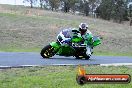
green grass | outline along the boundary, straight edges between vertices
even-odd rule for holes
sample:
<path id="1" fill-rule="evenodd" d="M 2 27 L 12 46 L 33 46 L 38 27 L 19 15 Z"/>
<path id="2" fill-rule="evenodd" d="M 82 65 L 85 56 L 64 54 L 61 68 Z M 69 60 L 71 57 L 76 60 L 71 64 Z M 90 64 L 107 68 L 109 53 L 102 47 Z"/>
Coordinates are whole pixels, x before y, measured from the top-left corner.
<path id="1" fill-rule="evenodd" d="M 94 51 L 93 55 L 106 56 L 132 56 L 132 52 L 116 52 L 104 51 Z"/>
<path id="2" fill-rule="evenodd" d="M 0 52 L 40 52 L 42 50 L 39 48 L 18 48 L 14 47 L 16 48 L 10 47 L 8 48 L 0 48 Z"/>
<path id="3" fill-rule="evenodd" d="M 22 68 L 15 68 L 3 70 L 0 71 L 0 88 L 120 88 L 131 88 L 132 84 L 132 83 L 126 84 L 86 84 L 82 86 L 78 85 L 76 82 L 77 67 L 75 66 L 46 66 L 42 67 L 38 67 Z M 122 66 L 120 67 L 111 67 L 113 66 L 108 67 L 92 66 L 84 66 L 85 69 L 88 74 L 123 74 L 128 74 L 132 75 L 132 69 L 127 67 Z"/>

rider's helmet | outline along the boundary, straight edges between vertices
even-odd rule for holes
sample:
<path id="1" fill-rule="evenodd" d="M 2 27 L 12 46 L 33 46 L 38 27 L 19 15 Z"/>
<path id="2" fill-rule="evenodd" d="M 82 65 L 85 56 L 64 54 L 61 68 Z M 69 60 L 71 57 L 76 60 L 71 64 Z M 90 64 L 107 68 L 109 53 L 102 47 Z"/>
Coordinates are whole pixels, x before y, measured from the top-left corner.
<path id="1" fill-rule="evenodd" d="M 85 34 L 88 28 L 88 25 L 85 23 L 81 23 L 79 26 L 79 30 L 81 34 L 81 35 Z"/>

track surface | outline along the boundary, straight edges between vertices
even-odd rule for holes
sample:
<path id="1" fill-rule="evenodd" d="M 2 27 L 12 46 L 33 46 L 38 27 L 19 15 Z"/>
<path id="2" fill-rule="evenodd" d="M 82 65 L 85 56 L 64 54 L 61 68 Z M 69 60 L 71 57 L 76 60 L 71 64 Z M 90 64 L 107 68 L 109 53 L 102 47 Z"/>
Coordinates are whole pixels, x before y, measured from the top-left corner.
<path id="1" fill-rule="evenodd" d="M 39 66 L 44 65 L 76 65 L 80 64 L 83 65 L 87 64 L 90 65 L 88 64 L 93 65 L 104 64 L 119 63 L 132 63 L 132 57 L 122 56 L 93 56 L 89 59 L 91 60 L 80 60 L 76 59 L 73 57 L 67 57 L 59 56 L 55 56 L 49 59 L 43 59 L 40 55 L 39 53 L 27 52 L 18 52 L 20 53 L 16 52 L 0 52 L 0 66 L 14 66 L 29 65 L 41 65 Z"/>

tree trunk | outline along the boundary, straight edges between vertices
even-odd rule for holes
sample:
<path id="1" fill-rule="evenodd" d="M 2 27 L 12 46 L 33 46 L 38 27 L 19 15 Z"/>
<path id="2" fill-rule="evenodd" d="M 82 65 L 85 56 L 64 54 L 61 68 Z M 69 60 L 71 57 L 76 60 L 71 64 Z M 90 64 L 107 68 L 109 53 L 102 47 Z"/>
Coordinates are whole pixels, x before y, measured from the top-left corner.
<path id="1" fill-rule="evenodd" d="M 31 0 L 30 1 L 31 8 L 33 8 L 33 1 Z"/>
<path id="2" fill-rule="evenodd" d="M 52 12 L 54 10 L 52 6 Z"/>
<path id="3" fill-rule="evenodd" d="M 69 12 L 69 8 L 70 10 L 69 5 L 67 2 L 64 2 L 64 12 L 67 12 L 65 13 Z"/>
<path id="4" fill-rule="evenodd" d="M 31 3 L 31 8 L 33 8 L 33 5 Z"/>
<path id="5" fill-rule="evenodd" d="M 87 2 L 85 2 L 84 6 L 84 10 L 85 16 L 88 16 L 89 14 L 89 3 Z"/>
<path id="6" fill-rule="evenodd" d="M 132 18 L 130 18 L 130 26 L 132 26 Z"/>
<path id="7" fill-rule="evenodd" d="M 44 8 L 43 7 L 42 0 L 40 0 L 40 9 Z"/>

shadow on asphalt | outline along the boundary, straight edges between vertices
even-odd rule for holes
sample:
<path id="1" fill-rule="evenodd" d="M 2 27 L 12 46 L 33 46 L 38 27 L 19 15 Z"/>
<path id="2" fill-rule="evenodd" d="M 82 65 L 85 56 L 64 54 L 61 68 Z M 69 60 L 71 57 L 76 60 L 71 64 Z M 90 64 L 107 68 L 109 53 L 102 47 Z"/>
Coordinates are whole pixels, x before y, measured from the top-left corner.
<path id="1" fill-rule="evenodd" d="M 52 60 L 76 60 L 80 61 L 78 60 L 83 61 L 93 61 L 93 59 L 87 59 L 89 60 L 81 59 L 77 59 L 73 57 L 74 58 L 67 57 L 63 57 L 55 58 L 57 57 L 54 57 L 50 58 L 40 58 L 42 59 L 49 60 L 47 59 Z"/>

